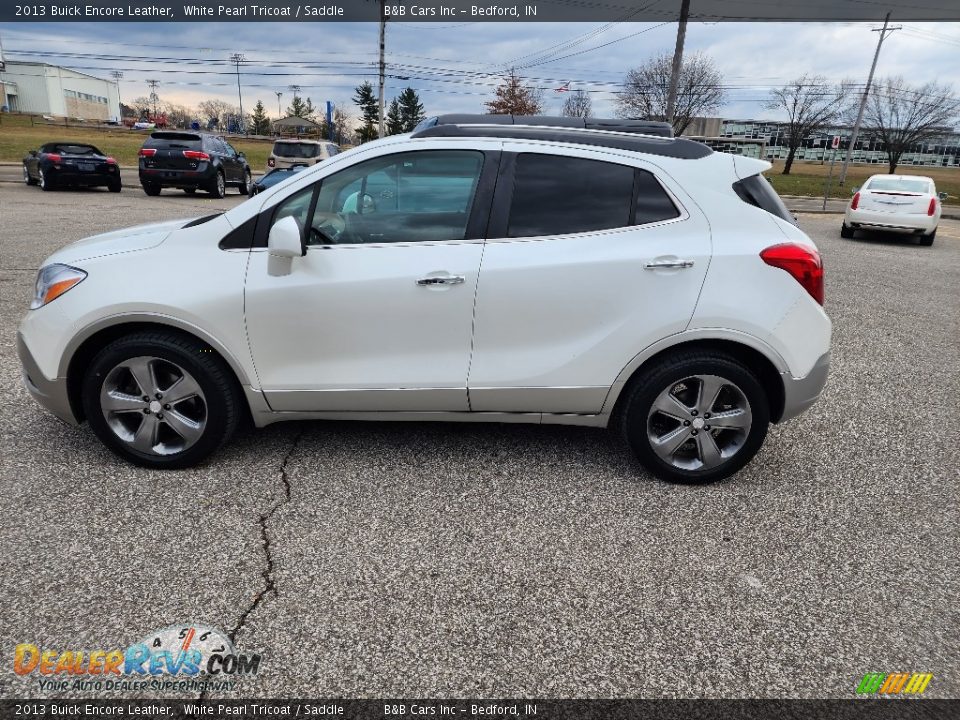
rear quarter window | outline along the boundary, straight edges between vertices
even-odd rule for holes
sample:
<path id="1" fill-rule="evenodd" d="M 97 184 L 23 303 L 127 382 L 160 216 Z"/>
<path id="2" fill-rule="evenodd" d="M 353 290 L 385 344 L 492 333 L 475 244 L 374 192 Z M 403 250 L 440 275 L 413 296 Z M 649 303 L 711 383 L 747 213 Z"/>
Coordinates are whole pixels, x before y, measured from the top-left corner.
<path id="1" fill-rule="evenodd" d="M 764 210 L 769 213 L 792 224 L 798 224 L 795 219 L 767 179 L 761 173 L 746 178 L 734 183 L 732 187 L 740 199 L 749 204 Z"/>

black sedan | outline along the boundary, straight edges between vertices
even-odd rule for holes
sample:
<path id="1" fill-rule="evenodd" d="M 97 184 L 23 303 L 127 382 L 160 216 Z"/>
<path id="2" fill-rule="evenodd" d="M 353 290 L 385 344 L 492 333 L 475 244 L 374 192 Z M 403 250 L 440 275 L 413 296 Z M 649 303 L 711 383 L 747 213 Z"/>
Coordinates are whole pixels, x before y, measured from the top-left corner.
<path id="1" fill-rule="evenodd" d="M 248 193 L 251 197 L 291 177 L 298 172 L 308 167 L 306 164 L 297 164 L 290 167 L 280 168 L 275 168 L 269 171 L 255 182 L 251 183 Z"/>
<path id="2" fill-rule="evenodd" d="M 106 155 L 94 146 L 86 144 L 62 142 L 53 142 L 43 145 L 37 150 L 31 150 L 23 160 L 23 171 L 24 181 L 29 185 L 39 184 L 42 189 L 47 191 L 64 186 L 107 186 L 111 192 L 121 192 L 121 179 L 119 167 L 115 159 Z"/>

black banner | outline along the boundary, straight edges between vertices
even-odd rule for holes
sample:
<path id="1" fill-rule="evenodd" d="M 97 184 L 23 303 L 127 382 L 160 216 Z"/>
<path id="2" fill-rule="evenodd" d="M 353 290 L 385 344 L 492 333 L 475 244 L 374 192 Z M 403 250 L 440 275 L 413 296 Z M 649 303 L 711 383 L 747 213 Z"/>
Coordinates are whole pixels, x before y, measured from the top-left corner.
<path id="1" fill-rule="evenodd" d="M 0 21 L 55 22 L 152 22 L 310 22 L 379 21 L 382 3 L 373 0 L 316 0 L 309 2 L 294 0 L 92 0 L 42 0 L 15 2 L 3 1 L 0 5 Z M 582 22 L 586 21 L 673 22 L 678 17 L 681 0 L 391 0 L 384 4 L 384 12 L 391 22 Z M 888 11 L 894 21 L 947 21 L 960 19 L 960 3 L 955 0 L 869 0 L 831 0 L 827 2 L 779 2 L 772 0 L 698 0 L 690 5 L 691 22 L 761 21 L 882 21 Z"/>
<path id="2" fill-rule="evenodd" d="M 401 700 L 285 699 L 205 700 L 6 700 L 0 701 L 0 718 L 156 718 L 228 720 L 234 718 L 313 718 L 331 720 L 417 720 L 445 718 L 543 720 L 565 719 L 608 720 L 757 720 L 768 718 L 781 720 L 953 720 L 960 717 L 960 700 L 880 699 L 833 700 L 554 700 L 528 699 L 486 700 Z"/>

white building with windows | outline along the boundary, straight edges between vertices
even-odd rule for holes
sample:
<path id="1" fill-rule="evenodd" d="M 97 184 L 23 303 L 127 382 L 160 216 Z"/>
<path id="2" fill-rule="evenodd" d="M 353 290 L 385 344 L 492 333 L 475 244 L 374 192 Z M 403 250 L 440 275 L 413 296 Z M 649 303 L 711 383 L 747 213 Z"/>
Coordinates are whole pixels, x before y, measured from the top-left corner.
<path id="1" fill-rule="evenodd" d="M 8 61 L 0 74 L 0 84 L 3 88 L 2 104 L 11 112 L 33 113 L 60 117 L 81 118 L 87 120 L 120 120 L 120 96 L 117 82 L 46 63 Z"/>

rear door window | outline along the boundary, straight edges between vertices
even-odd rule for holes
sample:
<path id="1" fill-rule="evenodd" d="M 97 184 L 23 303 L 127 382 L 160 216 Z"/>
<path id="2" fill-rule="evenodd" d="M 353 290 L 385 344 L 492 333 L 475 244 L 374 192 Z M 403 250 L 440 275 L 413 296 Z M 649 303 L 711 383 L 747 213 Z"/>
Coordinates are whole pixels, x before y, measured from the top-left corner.
<path id="1" fill-rule="evenodd" d="M 509 237 L 533 237 L 590 232 L 661 221 L 677 217 L 679 212 L 667 193 L 651 173 L 624 165 L 589 159 L 530 153 L 524 153 L 517 156 L 507 232 Z"/>
<path id="2" fill-rule="evenodd" d="M 149 148 L 183 150 L 188 149 L 197 150 L 201 149 L 201 145 L 202 139 L 200 135 L 189 133 L 161 132 L 163 133 L 154 133 L 145 140 L 144 147 Z"/>

